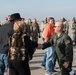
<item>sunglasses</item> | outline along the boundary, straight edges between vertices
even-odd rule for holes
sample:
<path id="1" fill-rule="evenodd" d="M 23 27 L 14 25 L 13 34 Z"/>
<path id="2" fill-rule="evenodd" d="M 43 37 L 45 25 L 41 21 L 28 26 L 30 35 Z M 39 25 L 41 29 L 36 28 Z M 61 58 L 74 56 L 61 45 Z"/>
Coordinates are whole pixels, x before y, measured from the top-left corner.
<path id="1" fill-rule="evenodd" d="M 54 26 L 54 28 L 58 27 L 62 27 L 60 26 Z"/>

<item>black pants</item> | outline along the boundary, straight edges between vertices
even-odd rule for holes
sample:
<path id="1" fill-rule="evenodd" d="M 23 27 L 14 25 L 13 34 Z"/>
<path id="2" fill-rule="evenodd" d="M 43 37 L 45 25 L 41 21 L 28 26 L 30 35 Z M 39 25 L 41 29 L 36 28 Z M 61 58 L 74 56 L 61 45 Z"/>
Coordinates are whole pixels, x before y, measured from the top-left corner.
<path id="1" fill-rule="evenodd" d="M 31 75 L 30 72 L 30 70 L 29 65 L 27 61 L 14 60 L 8 60 L 9 70 L 9 75 Z"/>

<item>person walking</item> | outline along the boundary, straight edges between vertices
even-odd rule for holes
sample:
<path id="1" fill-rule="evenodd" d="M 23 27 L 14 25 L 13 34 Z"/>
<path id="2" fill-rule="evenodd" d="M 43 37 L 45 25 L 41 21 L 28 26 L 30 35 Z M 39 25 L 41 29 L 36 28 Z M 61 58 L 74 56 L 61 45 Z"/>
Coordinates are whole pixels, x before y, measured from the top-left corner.
<path id="1" fill-rule="evenodd" d="M 54 69 L 56 60 L 56 55 L 54 45 L 48 48 L 46 48 L 46 52 L 45 53 L 44 58 L 41 65 L 43 69 L 44 66 L 46 69 L 46 75 L 48 75 L 52 73 L 53 71 L 54 73 Z M 53 17 L 50 17 L 48 20 L 48 24 L 46 26 L 44 30 L 44 40 L 45 42 L 49 41 L 49 39 L 53 36 L 54 32 L 54 29 L 55 21 Z"/>
<path id="2" fill-rule="evenodd" d="M 61 73 L 61 75 L 70 75 L 70 70 L 72 69 L 73 55 L 73 44 L 71 39 L 68 34 L 64 33 L 63 30 L 63 23 L 61 22 L 56 22 L 55 27 L 54 25 L 55 31 L 55 32 L 51 39 L 49 41 L 42 44 L 39 44 L 38 47 L 40 50 L 41 48 L 44 49 L 53 45 L 55 46 L 56 53 L 57 55 L 57 59 L 60 67 Z M 51 75 L 53 74 L 48 74 Z"/>

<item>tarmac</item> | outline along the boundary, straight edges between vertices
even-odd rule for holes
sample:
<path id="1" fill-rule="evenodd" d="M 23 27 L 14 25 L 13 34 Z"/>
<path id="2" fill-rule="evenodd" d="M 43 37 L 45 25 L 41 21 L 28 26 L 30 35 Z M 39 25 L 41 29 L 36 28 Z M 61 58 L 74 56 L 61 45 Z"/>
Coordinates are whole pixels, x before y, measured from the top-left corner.
<path id="1" fill-rule="evenodd" d="M 33 59 L 29 62 L 31 73 L 31 75 L 45 75 L 45 70 L 41 68 L 41 64 L 44 56 L 45 50 L 40 49 L 40 50 L 37 49 L 33 56 Z M 72 68 L 76 73 L 76 46 L 75 45 L 73 46 L 74 50 L 73 48 L 74 54 L 73 61 L 74 59 Z M 53 75 L 62 75 L 60 73 L 60 69 L 58 68 L 57 70 L 56 67 L 59 67 L 57 62 L 56 61 L 55 70 L 58 72 L 54 72 Z M 72 35 L 71 26 L 70 24 L 69 34 L 71 37 L 72 39 Z M 43 43 L 42 38 L 39 38 L 39 42 L 38 40 L 39 43 Z M 7 73 L 3 74 L 6 75 L 6 74 Z"/>

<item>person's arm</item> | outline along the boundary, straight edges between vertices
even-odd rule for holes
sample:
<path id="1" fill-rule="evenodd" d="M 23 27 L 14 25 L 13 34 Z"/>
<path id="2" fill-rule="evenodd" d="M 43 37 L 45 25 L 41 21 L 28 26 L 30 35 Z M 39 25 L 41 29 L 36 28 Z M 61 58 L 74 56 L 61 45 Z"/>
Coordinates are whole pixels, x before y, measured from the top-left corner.
<path id="1" fill-rule="evenodd" d="M 71 39 L 68 35 L 64 37 L 66 38 L 64 39 L 65 43 L 65 52 L 66 56 L 65 54 L 65 60 L 71 62 L 73 61 L 73 44 Z"/>
<path id="2" fill-rule="evenodd" d="M 53 45 L 53 39 L 51 38 L 50 40 L 42 44 L 43 46 L 42 50 L 43 49 L 47 48 Z"/>
<path id="3" fill-rule="evenodd" d="M 66 68 L 67 68 L 70 62 L 71 63 L 73 60 L 73 46 L 71 38 L 67 35 L 66 35 L 64 39 L 65 45 L 65 57 L 62 59 L 65 60 L 64 64 L 62 65 Z"/>
<path id="4" fill-rule="evenodd" d="M 27 47 L 28 47 L 32 45 L 34 49 L 35 48 L 38 46 L 38 43 L 29 39 L 28 36 L 25 36 L 24 40 Z"/>
<path id="5" fill-rule="evenodd" d="M 53 45 L 54 44 L 53 41 L 54 36 L 52 36 L 52 38 L 46 42 L 42 44 L 38 44 L 38 47 L 36 48 L 40 49 L 44 49 L 49 47 Z"/>
<path id="6" fill-rule="evenodd" d="M 25 46 L 28 50 L 28 53 L 30 57 L 30 61 L 31 60 L 35 51 L 35 49 L 38 45 L 37 42 L 32 41 L 27 37 L 29 36 L 25 36 L 24 40 L 25 42 Z"/>
<path id="7" fill-rule="evenodd" d="M 38 34 L 39 38 L 41 37 L 40 34 L 40 28 L 38 22 L 37 25 L 39 36 Z"/>
<path id="8" fill-rule="evenodd" d="M 72 29 L 75 29 L 75 23 L 73 21 L 72 25 Z"/>
<path id="9" fill-rule="evenodd" d="M 69 24 L 67 20 L 66 25 L 68 30 L 69 28 Z"/>
<path id="10" fill-rule="evenodd" d="M 38 33 L 40 33 L 40 29 L 38 24 L 37 22 Z"/>

